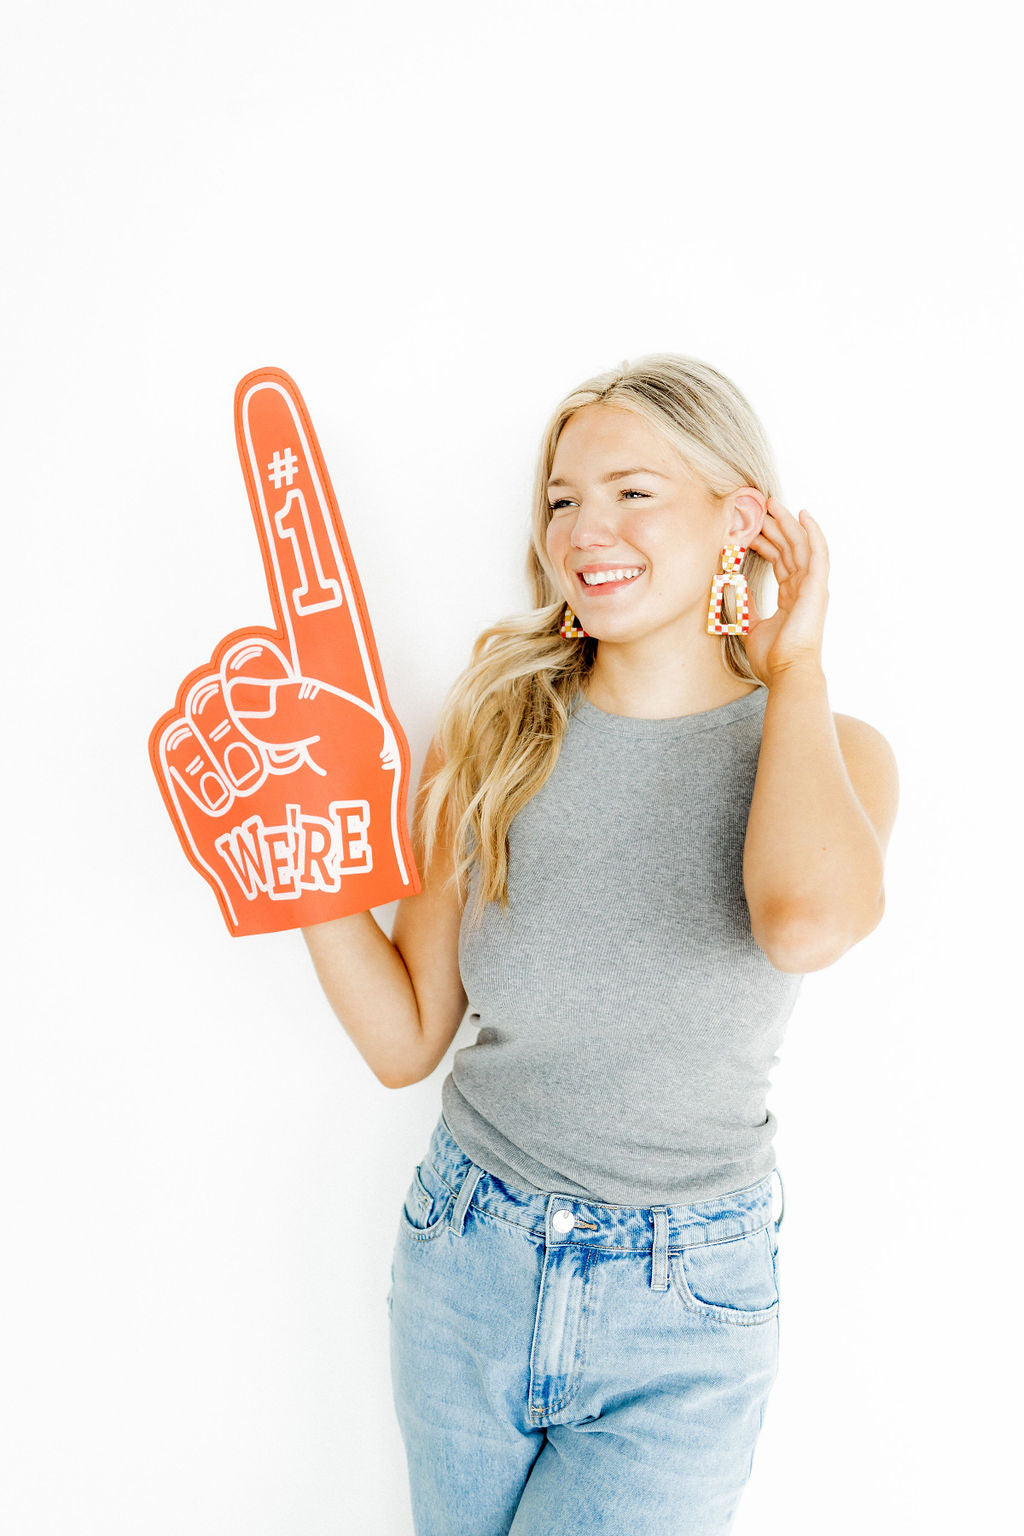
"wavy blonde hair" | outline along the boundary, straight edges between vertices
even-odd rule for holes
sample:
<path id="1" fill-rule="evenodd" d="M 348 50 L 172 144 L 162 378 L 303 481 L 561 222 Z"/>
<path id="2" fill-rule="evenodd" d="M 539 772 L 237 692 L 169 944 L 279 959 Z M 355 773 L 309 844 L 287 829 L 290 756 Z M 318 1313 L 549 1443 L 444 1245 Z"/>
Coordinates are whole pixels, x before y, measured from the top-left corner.
<path id="1" fill-rule="evenodd" d="M 534 602 L 532 611 L 500 620 L 478 635 L 468 665 L 447 694 L 432 745 L 441 763 L 421 785 L 417 796 L 426 869 L 440 840 L 446 846 L 462 901 L 474 859 L 480 860 L 472 922 L 478 921 L 489 900 L 508 910 L 508 833 L 512 820 L 552 773 L 568 723 L 570 703 L 593 669 L 598 641 L 592 637 L 569 642 L 558 633 L 566 605 L 546 552 L 546 531 L 550 516 L 547 486 L 560 433 L 574 411 L 596 402 L 632 410 L 660 432 L 717 502 L 746 484 L 781 499 L 777 469 L 764 429 L 747 400 L 731 381 L 709 364 L 678 354 L 655 353 L 598 374 L 571 391 L 555 408 L 544 433 L 536 466 L 531 531 L 526 567 Z M 734 677 L 758 684 L 739 635 L 721 636 L 723 668 Z M 741 567 L 758 609 L 762 610 L 769 561 L 748 547 Z M 735 619 L 733 588 L 726 588 L 725 617 Z"/>

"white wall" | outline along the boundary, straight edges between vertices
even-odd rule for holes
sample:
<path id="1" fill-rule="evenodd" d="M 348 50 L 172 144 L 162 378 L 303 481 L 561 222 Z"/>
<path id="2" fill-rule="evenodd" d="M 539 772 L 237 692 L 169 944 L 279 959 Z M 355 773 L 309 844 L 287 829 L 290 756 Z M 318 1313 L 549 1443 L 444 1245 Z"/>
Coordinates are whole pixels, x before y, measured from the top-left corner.
<path id="1" fill-rule="evenodd" d="M 833 708 L 872 721 L 894 744 L 903 783 L 882 928 L 833 968 L 807 978 L 772 1090 L 786 1193 L 782 1364 L 736 1532 L 1000 1529 L 1009 1446 L 1004 1397 L 1020 1377 L 1015 1313 L 1019 1095 L 1017 758 L 1018 662 L 1008 623 L 1018 620 L 1020 246 L 1018 77 L 1005 6 L 613 3 L 264 4 L 54 3 L 11 14 L 5 46 L 2 444 L 8 805 L 0 1174 L 2 1180 L 0 1518 L 16 1536 L 173 1536 L 404 1536 L 412 1530 L 389 1381 L 385 1300 L 399 1204 L 435 1119 L 451 1054 L 427 1083 L 397 1094 L 378 1085 L 321 995 L 299 932 L 234 941 L 174 836 L 147 759 L 147 733 L 184 678 L 230 629 L 272 618 L 232 433 L 233 386 L 255 366 L 283 366 L 304 392 L 334 483 L 370 610 L 390 696 L 411 743 L 415 783 L 439 703 L 485 623 L 528 604 L 522 569 L 534 451 L 553 403 L 589 373 L 650 350 L 677 350 L 713 361 L 749 395 L 777 449 L 787 507 L 810 509 L 828 537 L 833 570 L 824 659 Z"/>

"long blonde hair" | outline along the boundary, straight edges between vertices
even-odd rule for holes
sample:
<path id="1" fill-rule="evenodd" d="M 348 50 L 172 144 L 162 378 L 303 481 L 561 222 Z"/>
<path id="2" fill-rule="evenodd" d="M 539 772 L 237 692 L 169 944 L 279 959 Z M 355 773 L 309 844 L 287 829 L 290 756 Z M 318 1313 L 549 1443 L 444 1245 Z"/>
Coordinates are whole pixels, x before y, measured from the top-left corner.
<path id="1" fill-rule="evenodd" d="M 569 706 L 593 668 L 598 641 L 592 637 L 568 641 L 558 633 L 567 601 L 558 586 L 546 552 L 546 531 L 550 516 L 547 488 L 559 435 L 573 412 L 588 404 L 602 403 L 635 411 L 662 434 L 717 501 L 746 484 L 781 498 L 777 469 L 764 429 L 745 397 L 728 378 L 704 362 L 676 354 L 655 353 L 594 376 L 569 393 L 554 410 L 543 436 L 536 467 L 530 544 L 525 563 L 534 601 L 532 611 L 500 620 L 478 635 L 469 664 L 452 686 L 443 705 L 433 744 L 441 765 L 419 788 L 424 867 L 428 867 L 439 839 L 447 848 L 461 899 L 474 859 L 480 864 L 471 922 L 479 920 L 485 902 L 496 901 L 507 911 L 508 831 L 514 817 L 542 786 L 554 768 L 569 719 Z M 740 636 L 721 636 L 722 666 L 733 676 L 757 684 Z M 741 568 L 760 611 L 770 562 L 748 547 Z M 731 588 L 726 588 L 726 619 L 735 618 Z"/>

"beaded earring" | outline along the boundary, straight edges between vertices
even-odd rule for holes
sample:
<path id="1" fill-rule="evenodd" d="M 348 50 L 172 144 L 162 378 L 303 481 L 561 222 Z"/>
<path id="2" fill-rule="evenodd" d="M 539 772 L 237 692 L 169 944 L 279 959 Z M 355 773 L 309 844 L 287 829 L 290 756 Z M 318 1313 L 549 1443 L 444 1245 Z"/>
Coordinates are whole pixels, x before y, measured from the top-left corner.
<path id="1" fill-rule="evenodd" d="M 571 607 L 567 604 L 561 625 L 558 633 L 565 638 L 588 638 L 587 632 L 578 623 Z"/>
<path id="2" fill-rule="evenodd" d="M 727 544 L 722 551 L 721 570 L 714 576 L 711 589 L 707 627 L 707 634 L 749 634 L 749 591 L 746 579 L 739 568 L 746 551 L 746 546 Z M 724 588 L 728 585 L 734 588 L 736 598 L 737 622 L 730 624 L 722 622 L 721 616 Z"/>

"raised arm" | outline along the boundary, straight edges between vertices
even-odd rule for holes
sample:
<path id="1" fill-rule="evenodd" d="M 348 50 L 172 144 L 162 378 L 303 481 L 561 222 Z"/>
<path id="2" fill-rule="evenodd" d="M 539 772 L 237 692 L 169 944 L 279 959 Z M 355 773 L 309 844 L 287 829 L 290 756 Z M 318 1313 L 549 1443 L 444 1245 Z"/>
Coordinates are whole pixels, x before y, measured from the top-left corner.
<path id="1" fill-rule="evenodd" d="M 463 1019 L 467 1003 L 459 969 L 458 946 L 462 904 L 445 884 L 453 866 L 447 850 L 438 849 L 428 869 L 424 868 L 418 792 L 414 809 L 413 848 L 422 879 L 422 892 L 399 900 L 390 941 L 369 911 L 308 927 L 302 930 L 319 979 L 334 1012 L 379 1080 L 387 1087 L 405 1087 L 430 1075 L 444 1056 Z M 432 742 L 421 773 L 420 788 L 436 773 L 440 759 Z"/>
<path id="2" fill-rule="evenodd" d="M 805 510 L 799 521 L 770 497 L 762 530 L 750 544 L 773 563 L 779 586 L 778 612 L 762 619 L 752 601 L 746 652 L 754 671 L 769 688 L 757 771 L 746 832 L 742 875 L 754 938 L 778 969 L 799 974 L 827 967 L 879 925 L 884 909 L 884 858 L 898 807 L 899 783 L 894 753 L 883 735 L 865 722 L 831 712 L 820 655 L 827 600 L 828 549 L 820 527 Z"/>

